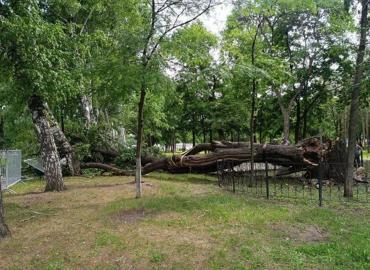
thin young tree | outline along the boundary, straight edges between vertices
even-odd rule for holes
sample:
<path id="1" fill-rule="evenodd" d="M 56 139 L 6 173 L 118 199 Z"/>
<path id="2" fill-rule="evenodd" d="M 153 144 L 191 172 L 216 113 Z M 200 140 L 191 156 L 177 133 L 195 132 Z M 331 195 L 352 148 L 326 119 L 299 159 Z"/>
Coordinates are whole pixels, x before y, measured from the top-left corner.
<path id="1" fill-rule="evenodd" d="M 139 198 L 142 196 L 141 175 L 141 160 L 143 140 L 144 120 L 144 110 L 145 100 L 148 89 L 148 77 L 150 73 L 153 58 L 157 55 L 158 50 L 163 42 L 173 31 L 190 23 L 196 20 L 213 6 L 215 1 L 213 0 L 198 1 L 194 0 L 150 0 L 148 6 L 149 4 L 147 15 L 148 19 L 147 28 L 145 32 L 144 39 L 142 46 L 140 61 L 141 71 L 140 90 L 138 106 L 137 121 L 137 132 L 136 136 L 137 141 L 136 148 L 136 172 L 135 176 L 136 186 L 136 197 Z"/>
<path id="2" fill-rule="evenodd" d="M 359 110 L 360 100 L 361 84 L 363 76 L 364 68 L 364 59 L 366 47 L 367 40 L 368 22 L 368 12 L 369 0 L 362 0 L 361 3 L 362 7 L 361 8 L 360 31 L 360 40 L 357 55 L 355 73 L 354 73 L 351 97 L 350 113 L 349 117 L 348 134 L 348 144 L 345 185 L 344 194 L 345 197 L 353 197 L 353 189 L 352 191 L 353 177 L 354 151 L 356 144 L 356 133 L 359 125 L 360 117 Z"/>
<path id="3" fill-rule="evenodd" d="M 0 239 L 5 237 L 9 235 L 10 235 L 10 231 L 6 223 L 5 222 L 5 216 L 3 202 L 2 195 L 1 178 L 0 176 Z"/>
<path id="4" fill-rule="evenodd" d="M 252 81 L 252 90 L 251 94 L 252 98 L 250 121 L 250 134 L 251 156 L 251 181 L 255 180 L 254 179 L 254 148 L 255 126 L 256 103 L 257 93 L 257 84 L 258 86 L 257 80 L 255 76 L 253 76 Z M 255 67 L 256 63 L 256 44 L 258 35 L 263 22 L 263 18 L 262 17 L 258 19 L 258 24 L 254 34 L 251 49 L 251 61 L 252 67 Z"/>

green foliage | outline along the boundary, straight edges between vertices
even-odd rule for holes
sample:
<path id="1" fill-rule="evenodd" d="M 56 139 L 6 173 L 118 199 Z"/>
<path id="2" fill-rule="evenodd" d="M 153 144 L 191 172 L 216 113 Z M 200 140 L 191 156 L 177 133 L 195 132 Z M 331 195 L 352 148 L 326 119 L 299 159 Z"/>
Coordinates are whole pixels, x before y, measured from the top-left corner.
<path id="1" fill-rule="evenodd" d="M 56 23 L 50 23 L 43 19 L 36 5 L 31 5 L 28 7 L 22 7 L 17 14 L 7 17 L 1 17 L 0 34 L 0 39 L 2 40 L 1 53 L 0 53 L 2 68 L 13 72 L 12 76 L 14 93 L 13 98 L 15 97 L 27 101 L 32 94 L 37 94 L 42 96 L 47 100 L 64 100 L 73 94 L 73 90 L 76 89 L 69 68 L 73 60 L 73 49 L 72 44 L 65 32 L 66 30 L 62 24 Z"/>
<path id="2" fill-rule="evenodd" d="M 127 169 L 132 169 L 135 167 L 136 157 L 135 159 L 136 153 L 136 152 L 135 148 L 131 147 L 124 147 L 119 151 L 119 155 L 115 160 L 115 164 L 117 164 L 120 168 Z"/>
<path id="3" fill-rule="evenodd" d="M 87 143 L 77 143 L 75 144 L 74 145 L 74 150 L 77 158 L 82 161 L 87 159 L 91 158 L 91 150 L 90 152 L 91 145 Z"/>
<path id="4" fill-rule="evenodd" d="M 176 32 L 172 37 L 170 41 L 167 46 L 170 54 L 174 56 L 184 67 L 184 69 L 190 70 L 195 69 L 199 69 L 201 70 L 206 68 L 212 63 L 213 59 L 210 52 L 217 44 L 217 38 L 211 33 L 200 23 L 194 23 Z"/>
<path id="5" fill-rule="evenodd" d="M 143 156 L 147 156 L 151 157 L 158 158 L 162 156 L 162 151 L 160 147 L 156 146 L 151 146 L 153 147 L 147 147 L 143 149 Z"/>
<path id="6" fill-rule="evenodd" d="M 119 151 L 119 155 L 114 161 L 114 163 L 118 165 L 119 167 L 124 169 L 131 170 L 135 167 L 136 161 L 136 151 L 135 147 L 131 147 L 128 145 L 124 145 L 126 146 L 121 147 Z M 146 147 L 143 149 L 142 156 L 145 157 L 157 158 L 161 157 L 161 149 L 155 146 L 151 146 L 153 147 Z"/>
<path id="7" fill-rule="evenodd" d="M 81 160 L 102 160 L 102 156 L 91 153 L 95 147 L 122 149 L 117 134 L 123 126 L 130 140 L 128 149 L 137 142 L 133 139 L 137 131 L 137 111 L 140 87 L 144 83 L 147 91 L 144 110 L 144 145 L 171 145 L 177 142 L 201 142 L 213 139 L 246 140 L 250 137 L 250 113 L 252 82 L 257 82 L 257 103 L 255 121 L 258 141 L 270 141 L 281 137 L 283 126 L 282 107 L 290 109 L 290 128 L 306 137 L 317 135 L 321 127 L 326 135 L 332 137 L 344 136 L 343 131 L 345 108 L 349 104 L 355 51 L 351 37 L 357 29 L 350 1 L 334 0 L 257 0 L 235 1 L 233 10 L 221 35 L 214 35 L 198 20 L 169 32 L 164 30 L 177 20 L 173 12 L 185 8 L 183 15 L 190 16 L 206 5 L 206 1 L 167 1 L 177 9 L 160 12 L 151 33 L 151 9 L 147 2 L 139 0 L 118 0 L 88 1 L 76 0 L 18 1 L 2 0 L 0 6 L 0 142 L 4 148 L 20 148 L 26 157 L 39 153 L 37 140 L 27 108 L 28 98 L 34 94 L 40 95 L 48 104 L 59 123 L 64 123 L 66 133 Z M 97 123 L 87 126 L 80 100 L 84 96 L 90 98 Z M 369 100 L 366 90 L 370 83 L 367 75 L 362 83 L 361 108 L 368 108 Z M 117 162 L 133 167 L 133 150 L 124 150 Z M 145 47 L 148 53 L 148 58 L 142 57 Z M 369 73 L 370 66 L 366 63 L 364 72 Z M 252 49 L 253 45 L 255 50 L 252 64 Z M 311 69 L 308 63 L 313 58 Z"/>

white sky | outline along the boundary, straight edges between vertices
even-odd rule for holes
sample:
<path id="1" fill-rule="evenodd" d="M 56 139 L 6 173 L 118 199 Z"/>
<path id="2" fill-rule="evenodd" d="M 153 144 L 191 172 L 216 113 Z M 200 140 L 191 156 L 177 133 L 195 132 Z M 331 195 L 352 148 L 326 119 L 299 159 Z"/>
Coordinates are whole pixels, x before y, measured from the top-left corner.
<path id="1" fill-rule="evenodd" d="M 224 30 L 226 23 L 227 18 L 230 14 L 232 10 L 232 7 L 231 0 L 224 0 L 219 2 L 223 3 L 214 7 L 213 7 L 209 14 L 206 14 L 200 18 L 200 19 L 207 29 L 213 33 L 218 35 Z"/>

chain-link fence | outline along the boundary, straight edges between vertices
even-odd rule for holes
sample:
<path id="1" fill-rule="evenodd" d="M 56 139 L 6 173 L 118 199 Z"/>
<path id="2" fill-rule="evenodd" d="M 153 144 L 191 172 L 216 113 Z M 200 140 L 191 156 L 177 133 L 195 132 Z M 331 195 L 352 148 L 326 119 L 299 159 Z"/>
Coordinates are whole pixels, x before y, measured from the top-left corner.
<path id="1" fill-rule="evenodd" d="M 254 171 L 252 176 L 251 163 L 243 163 L 232 161 L 218 160 L 218 180 L 219 186 L 236 193 L 245 193 L 252 196 L 265 197 L 269 199 L 282 199 L 286 198 L 299 199 L 320 204 L 331 201 L 342 202 L 350 200 L 343 196 L 344 192 L 344 184 L 333 179 L 323 179 L 319 169 L 317 175 L 308 175 L 304 172 L 300 172 L 290 173 L 288 169 L 266 163 L 255 163 L 253 167 Z M 351 201 L 370 203 L 370 195 L 369 180 L 364 169 L 361 176 L 357 175 L 353 183 L 353 197 Z"/>
<path id="2" fill-rule="evenodd" d="M 0 174 L 2 189 L 6 189 L 15 184 L 21 180 L 21 166 L 22 158 L 21 151 L 19 150 L 1 150 L 0 153 Z"/>

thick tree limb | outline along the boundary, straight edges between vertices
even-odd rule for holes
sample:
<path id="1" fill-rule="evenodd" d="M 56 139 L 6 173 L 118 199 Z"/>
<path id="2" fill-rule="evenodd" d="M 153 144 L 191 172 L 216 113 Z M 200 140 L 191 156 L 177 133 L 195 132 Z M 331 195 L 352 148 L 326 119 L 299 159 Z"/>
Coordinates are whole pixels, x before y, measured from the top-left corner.
<path id="1" fill-rule="evenodd" d="M 134 172 L 130 171 L 126 171 L 119 168 L 113 165 L 106 164 L 104 163 L 93 162 L 90 162 L 86 163 L 81 163 L 80 165 L 81 169 L 87 169 L 91 168 L 102 169 L 106 171 L 111 171 L 114 175 L 133 176 L 134 174 Z"/>
<path id="2" fill-rule="evenodd" d="M 324 176 L 328 178 L 333 178 L 339 181 L 343 181 L 343 173 L 337 167 L 343 166 L 342 159 L 342 155 L 340 151 L 339 142 L 334 145 L 330 142 L 323 144 L 316 138 L 312 138 L 304 141 L 297 145 L 284 145 L 256 144 L 254 150 L 254 161 L 258 163 L 262 163 L 266 162 L 287 168 L 283 174 L 301 171 L 307 171 L 311 175 L 317 175 L 318 167 L 320 162 L 324 164 Z M 157 160 L 144 166 L 141 174 L 147 174 L 156 170 L 162 170 L 174 173 L 199 172 L 213 172 L 217 171 L 217 165 L 218 161 L 233 161 L 235 165 L 245 162 L 250 162 L 252 157 L 251 150 L 249 143 L 233 143 L 232 142 L 213 142 L 210 144 L 202 144 L 197 146 L 180 156 L 174 156 Z M 198 153 L 205 150 L 205 149 L 212 152 L 206 155 L 189 155 L 189 153 Z"/>
<path id="3" fill-rule="evenodd" d="M 321 144 L 319 138 L 311 138 L 303 141 L 296 145 L 284 145 L 256 144 L 253 151 L 254 155 L 254 161 L 258 163 L 268 162 L 268 163 L 283 167 L 278 171 L 278 175 L 287 175 L 295 172 L 306 171 L 307 175 L 314 176 L 318 174 L 319 163 L 322 163 L 323 173 L 323 177 L 327 179 L 331 178 L 342 182 L 344 179 L 344 172 L 343 165 L 345 154 L 345 148 L 341 142 L 335 142 L 334 144 L 330 141 Z M 200 144 L 179 156 L 175 155 L 169 158 L 151 159 L 148 164 L 143 167 L 142 174 L 144 175 L 154 171 L 161 170 L 173 173 L 205 173 L 217 171 L 217 166 L 219 161 L 232 161 L 234 166 L 251 161 L 251 149 L 249 143 L 242 142 L 238 143 L 225 141 L 214 141 L 211 143 Z M 112 172 L 116 175 L 133 175 L 133 172 L 123 170 L 113 165 L 95 162 L 81 163 L 81 168 L 97 168 Z M 211 153 L 204 155 L 195 155 L 206 150 Z"/>

